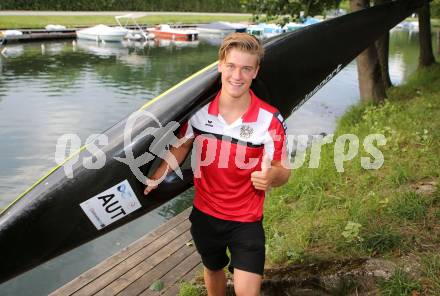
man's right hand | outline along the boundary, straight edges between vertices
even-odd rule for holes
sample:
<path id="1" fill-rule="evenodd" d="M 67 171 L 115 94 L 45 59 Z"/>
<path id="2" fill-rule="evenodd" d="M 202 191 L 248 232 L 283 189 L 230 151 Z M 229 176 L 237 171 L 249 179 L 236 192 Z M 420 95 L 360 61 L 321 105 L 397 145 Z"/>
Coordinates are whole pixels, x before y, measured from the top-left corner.
<path id="1" fill-rule="evenodd" d="M 146 178 L 146 184 L 147 184 L 145 189 L 144 190 L 144 195 L 147 195 L 152 191 L 158 187 L 158 184 L 163 180 L 159 180 L 154 177 L 156 176 L 151 176 L 152 179 L 148 178 Z"/>
<path id="2" fill-rule="evenodd" d="M 179 164 L 183 161 L 191 149 L 193 140 L 192 138 L 190 139 L 186 139 L 184 143 L 177 146 L 171 146 L 168 154 L 151 177 L 146 179 L 146 187 L 144 191 L 144 195 L 148 195 L 152 191 L 157 188 L 159 184 L 164 180 L 169 171 L 174 171 L 179 168 Z M 172 164 L 176 164 L 173 167 Z"/>
<path id="3" fill-rule="evenodd" d="M 156 184 L 156 186 L 152 185 L 153 186 L 147 185 L 144 191 L 144 195 L 148 195 L 150 192 L 158 187 Z"/>

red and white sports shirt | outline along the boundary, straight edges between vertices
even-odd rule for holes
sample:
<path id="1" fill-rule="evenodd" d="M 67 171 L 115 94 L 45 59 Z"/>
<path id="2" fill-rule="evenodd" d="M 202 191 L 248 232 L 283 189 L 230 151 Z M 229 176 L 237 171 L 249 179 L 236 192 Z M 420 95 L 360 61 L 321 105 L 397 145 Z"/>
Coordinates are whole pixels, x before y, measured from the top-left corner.
<path id="1" fill-rule="evenodd" d="M 246 113 L 232 124 L 228 125 L 219 113 L 219 107 L 220 91 L 215 99 L 197 111 L 181 129 L 180 135 L 189 138 L 194 138 L 194 145 L 192 159 L 195 191 L 194 206 L 201 211 L 207 214 L 220 219 L 245 222 L 253 222 L 262 219 L 265 192 L 255 189 L 251 181 L 251 173 L 260 170 L 263 152 L 272 160 L 280 160 L 287 155 L 286 150 L 286 136 L 282 117 L 277 109 L 258 98 L 251 90 L 251 103 Z"/>

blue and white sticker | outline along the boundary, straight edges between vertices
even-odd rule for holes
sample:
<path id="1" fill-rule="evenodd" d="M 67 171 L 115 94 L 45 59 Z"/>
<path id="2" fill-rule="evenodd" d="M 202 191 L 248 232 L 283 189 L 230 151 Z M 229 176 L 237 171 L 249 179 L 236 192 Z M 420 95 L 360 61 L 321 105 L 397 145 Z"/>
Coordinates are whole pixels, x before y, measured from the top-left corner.
<path id="1" fill-rule="evenodd" d="M 87 200 L 80 204 L 82 209 L 95 227 L 99 230 L 123 218 L 132 212 L 140 208 L 141 205 L 130 185 L 128 181 L 124 180 L 118 184 L 95 196 Z"/>

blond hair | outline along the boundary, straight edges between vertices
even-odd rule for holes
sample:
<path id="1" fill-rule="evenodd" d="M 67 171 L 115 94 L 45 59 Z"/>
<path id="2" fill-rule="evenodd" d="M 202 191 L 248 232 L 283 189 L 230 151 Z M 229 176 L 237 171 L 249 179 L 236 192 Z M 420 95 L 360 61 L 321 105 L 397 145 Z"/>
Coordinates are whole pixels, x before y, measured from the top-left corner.
<path id="1" fill-rule="evenodd" d="M 219 60 L 221 61 L 225 60 L 226 56 L 231 49 L 235 48 L 241 51 L 247 52 L 248 53 L 257 55 L 258 59 L 257 62 L 258 66 L 264 55 L 264 49 L 259 39 L 252 35 L 245 33 L 232 33 L 225 37 L 219 50 Z"/>

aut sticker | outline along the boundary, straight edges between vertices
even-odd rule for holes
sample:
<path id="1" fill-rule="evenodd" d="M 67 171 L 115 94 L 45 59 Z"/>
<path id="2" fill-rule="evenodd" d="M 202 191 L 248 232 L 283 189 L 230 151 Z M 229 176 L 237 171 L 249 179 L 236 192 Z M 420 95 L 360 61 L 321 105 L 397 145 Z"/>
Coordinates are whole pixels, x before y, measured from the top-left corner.
<path id="1" fill-rule="evenodd" d="M 99 230 L 126 216 L 137 209 L 139 209 L 141 206 L 128 181 L 124 179 L 124 181 L 89 199 L 80 204 L 82 209 L 93 224 Z"/>

